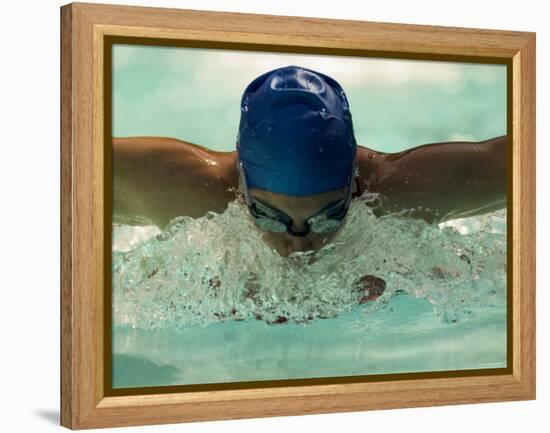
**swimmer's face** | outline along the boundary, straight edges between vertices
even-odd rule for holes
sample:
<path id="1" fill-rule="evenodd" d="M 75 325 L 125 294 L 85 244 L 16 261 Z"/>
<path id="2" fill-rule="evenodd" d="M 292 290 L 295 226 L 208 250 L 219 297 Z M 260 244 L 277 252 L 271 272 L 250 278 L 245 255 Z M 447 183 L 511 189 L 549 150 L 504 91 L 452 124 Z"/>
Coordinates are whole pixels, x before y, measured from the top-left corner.
<path id="1" fill-rule="evenodd" d="M 253 197 L 276 209 L 281 211 L 292 218 L 292 230 L 296 232 L 302 232 L 307 228 L 306 223 L 307 219 L 328 205 L 343 198 L 346 192 L 346 188 L 319 194 L 306 196 L 293 196 L 276 193 L 260 189 L 251 188 L 248 193 Z M 300 251 L 317 250 L 333 240 L 341 230 L 345 223 L 345 220 L 336 231 L 327 233 L 320 234 L 310 231 L 304 236 L 295 236 L 289 233 L 277 233 L 264 231 L 262 234 L 262 239 L 276 250 L 281 256 L 286 257 L 291 253 L 295 251 Z"/>

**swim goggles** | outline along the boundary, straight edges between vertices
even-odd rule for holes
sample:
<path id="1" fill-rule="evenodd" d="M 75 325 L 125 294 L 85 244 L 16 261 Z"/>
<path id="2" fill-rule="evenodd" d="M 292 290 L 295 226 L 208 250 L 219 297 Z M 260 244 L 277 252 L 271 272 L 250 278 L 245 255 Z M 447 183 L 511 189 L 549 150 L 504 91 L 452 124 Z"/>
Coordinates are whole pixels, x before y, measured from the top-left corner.
<path id="1" fill-rule="evenodd" d="M 287 232 L 295 236 L 305 236 L 311 231 L 315 233 L 322 234 L 332 232 L 336 230 L 341 226 L 349 208 L 352 196 L 352 189 L 353 181 L 357 174 L 357 167 L 355 162 L 348 172 L 348 184 L 345 197 L 328 205 L 315 214 L 309 217 L 305 222 L 306 230 L 301 232 L 297 232 L 292 229 L 292 218 L 281 211 L 270 206 L 258 199 L 253 197 L 249 194 L 245 171 L 242 161 L 238 161 L 237 166 L 244 192 L 244 196 L 246 204 L 253 219 L 257 226 L 264 231 L 282 233 Z"/>

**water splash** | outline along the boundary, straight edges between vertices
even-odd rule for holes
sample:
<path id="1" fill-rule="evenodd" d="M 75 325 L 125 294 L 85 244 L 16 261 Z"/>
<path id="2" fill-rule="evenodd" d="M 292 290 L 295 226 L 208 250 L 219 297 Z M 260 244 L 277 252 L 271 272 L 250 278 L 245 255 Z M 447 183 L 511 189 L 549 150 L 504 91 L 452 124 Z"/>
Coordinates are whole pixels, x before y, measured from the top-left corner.
<path id="1" fill-rule="evenodd" d="M 135 244 L 130 251 L 113 251 L 113 316 L 115 324 L 148 329 L 172 328 L 176 329 L 222 321 L 254 318 L 271 323 L 297 322 L 306 324 L 317 319 L 333 317 L 358 307 L 368 292 L 358 282 L 367 275 L 386 281 L 386 290 L 377 300 L 361 306 L 367 315 L 403 292 L 430 301 L 436 314 L 445 322 L 455 322 L 469 316 L 479 307 L 506 307 L 506 225 L 505 210 L 475 218 L 474 229 L 464 230 L 464 224 L 431 225 L 423 221 L 391 216 L 375 218 L 369 205 L 373 199 L 373 195 L 365 194 L 351 203 L 346 224 L 335 241 L 318 251 L 297 252 L 284 259 L 261 240 L 261 234 L 250 219 L 246 207 L 238 200 L 232 201 L 221 215 L 211 212 L 200 218 L 176 217 L 161 234 Z"/>

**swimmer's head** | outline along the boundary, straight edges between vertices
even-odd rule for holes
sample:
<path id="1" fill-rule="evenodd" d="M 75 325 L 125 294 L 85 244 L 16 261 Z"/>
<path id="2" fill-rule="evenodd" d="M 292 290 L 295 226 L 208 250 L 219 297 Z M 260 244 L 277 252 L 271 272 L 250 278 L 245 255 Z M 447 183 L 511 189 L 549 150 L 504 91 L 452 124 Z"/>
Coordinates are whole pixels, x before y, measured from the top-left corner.
<path id="1" fill-rule="evenodd" d="M 348 186 L 355 166 L 356 144 L 348 101 L 342 87 L 332 78 L 322 73 L 298 66 L 286 66 L 269 71 L 254 79 L 246 88 L 241 99 L 241 115 L 237 143 L 238 162 L 246 173 L 248 187 L 293 196 L 309 196 L 337 190 Z"/>
<path id="2" fill-rule="evenodd" d="M 317 250 L 335 238 L 343 226 L 351 198 L 353 180 L 357 176 L 356 155 L 356 144 L 348 101 L 342 88 L 334 79 L 313 70 L 295 66 L 288 66 L 269 71 L 253 80 L 244 91 L 241 101 L 241 115 L 237 145 L 237 166 L 245 199 L 253 219 L 263 232 L 262 238 L 284 257 L 295 251 Z"/>

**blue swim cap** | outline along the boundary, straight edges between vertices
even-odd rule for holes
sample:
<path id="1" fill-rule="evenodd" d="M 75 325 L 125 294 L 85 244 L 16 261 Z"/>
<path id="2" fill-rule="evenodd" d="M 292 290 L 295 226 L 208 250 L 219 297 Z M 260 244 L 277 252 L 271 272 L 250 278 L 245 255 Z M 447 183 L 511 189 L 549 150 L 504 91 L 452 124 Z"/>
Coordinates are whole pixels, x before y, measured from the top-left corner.
<path id="1" fill-rule="evenodd" d="M 257 188 L 293 196 L 312 195 L 335 190 L 348 186 L 356 155 L 356 142 L 347 98 L 341 86 L 331 77 L 307 68 L 295 66 L 286 66 L 269 71 L 256 78 L 246 88 L 241 99 L 241 115 L 237 142 L 238 162 L 242 163 L 249 188 Z"/>

